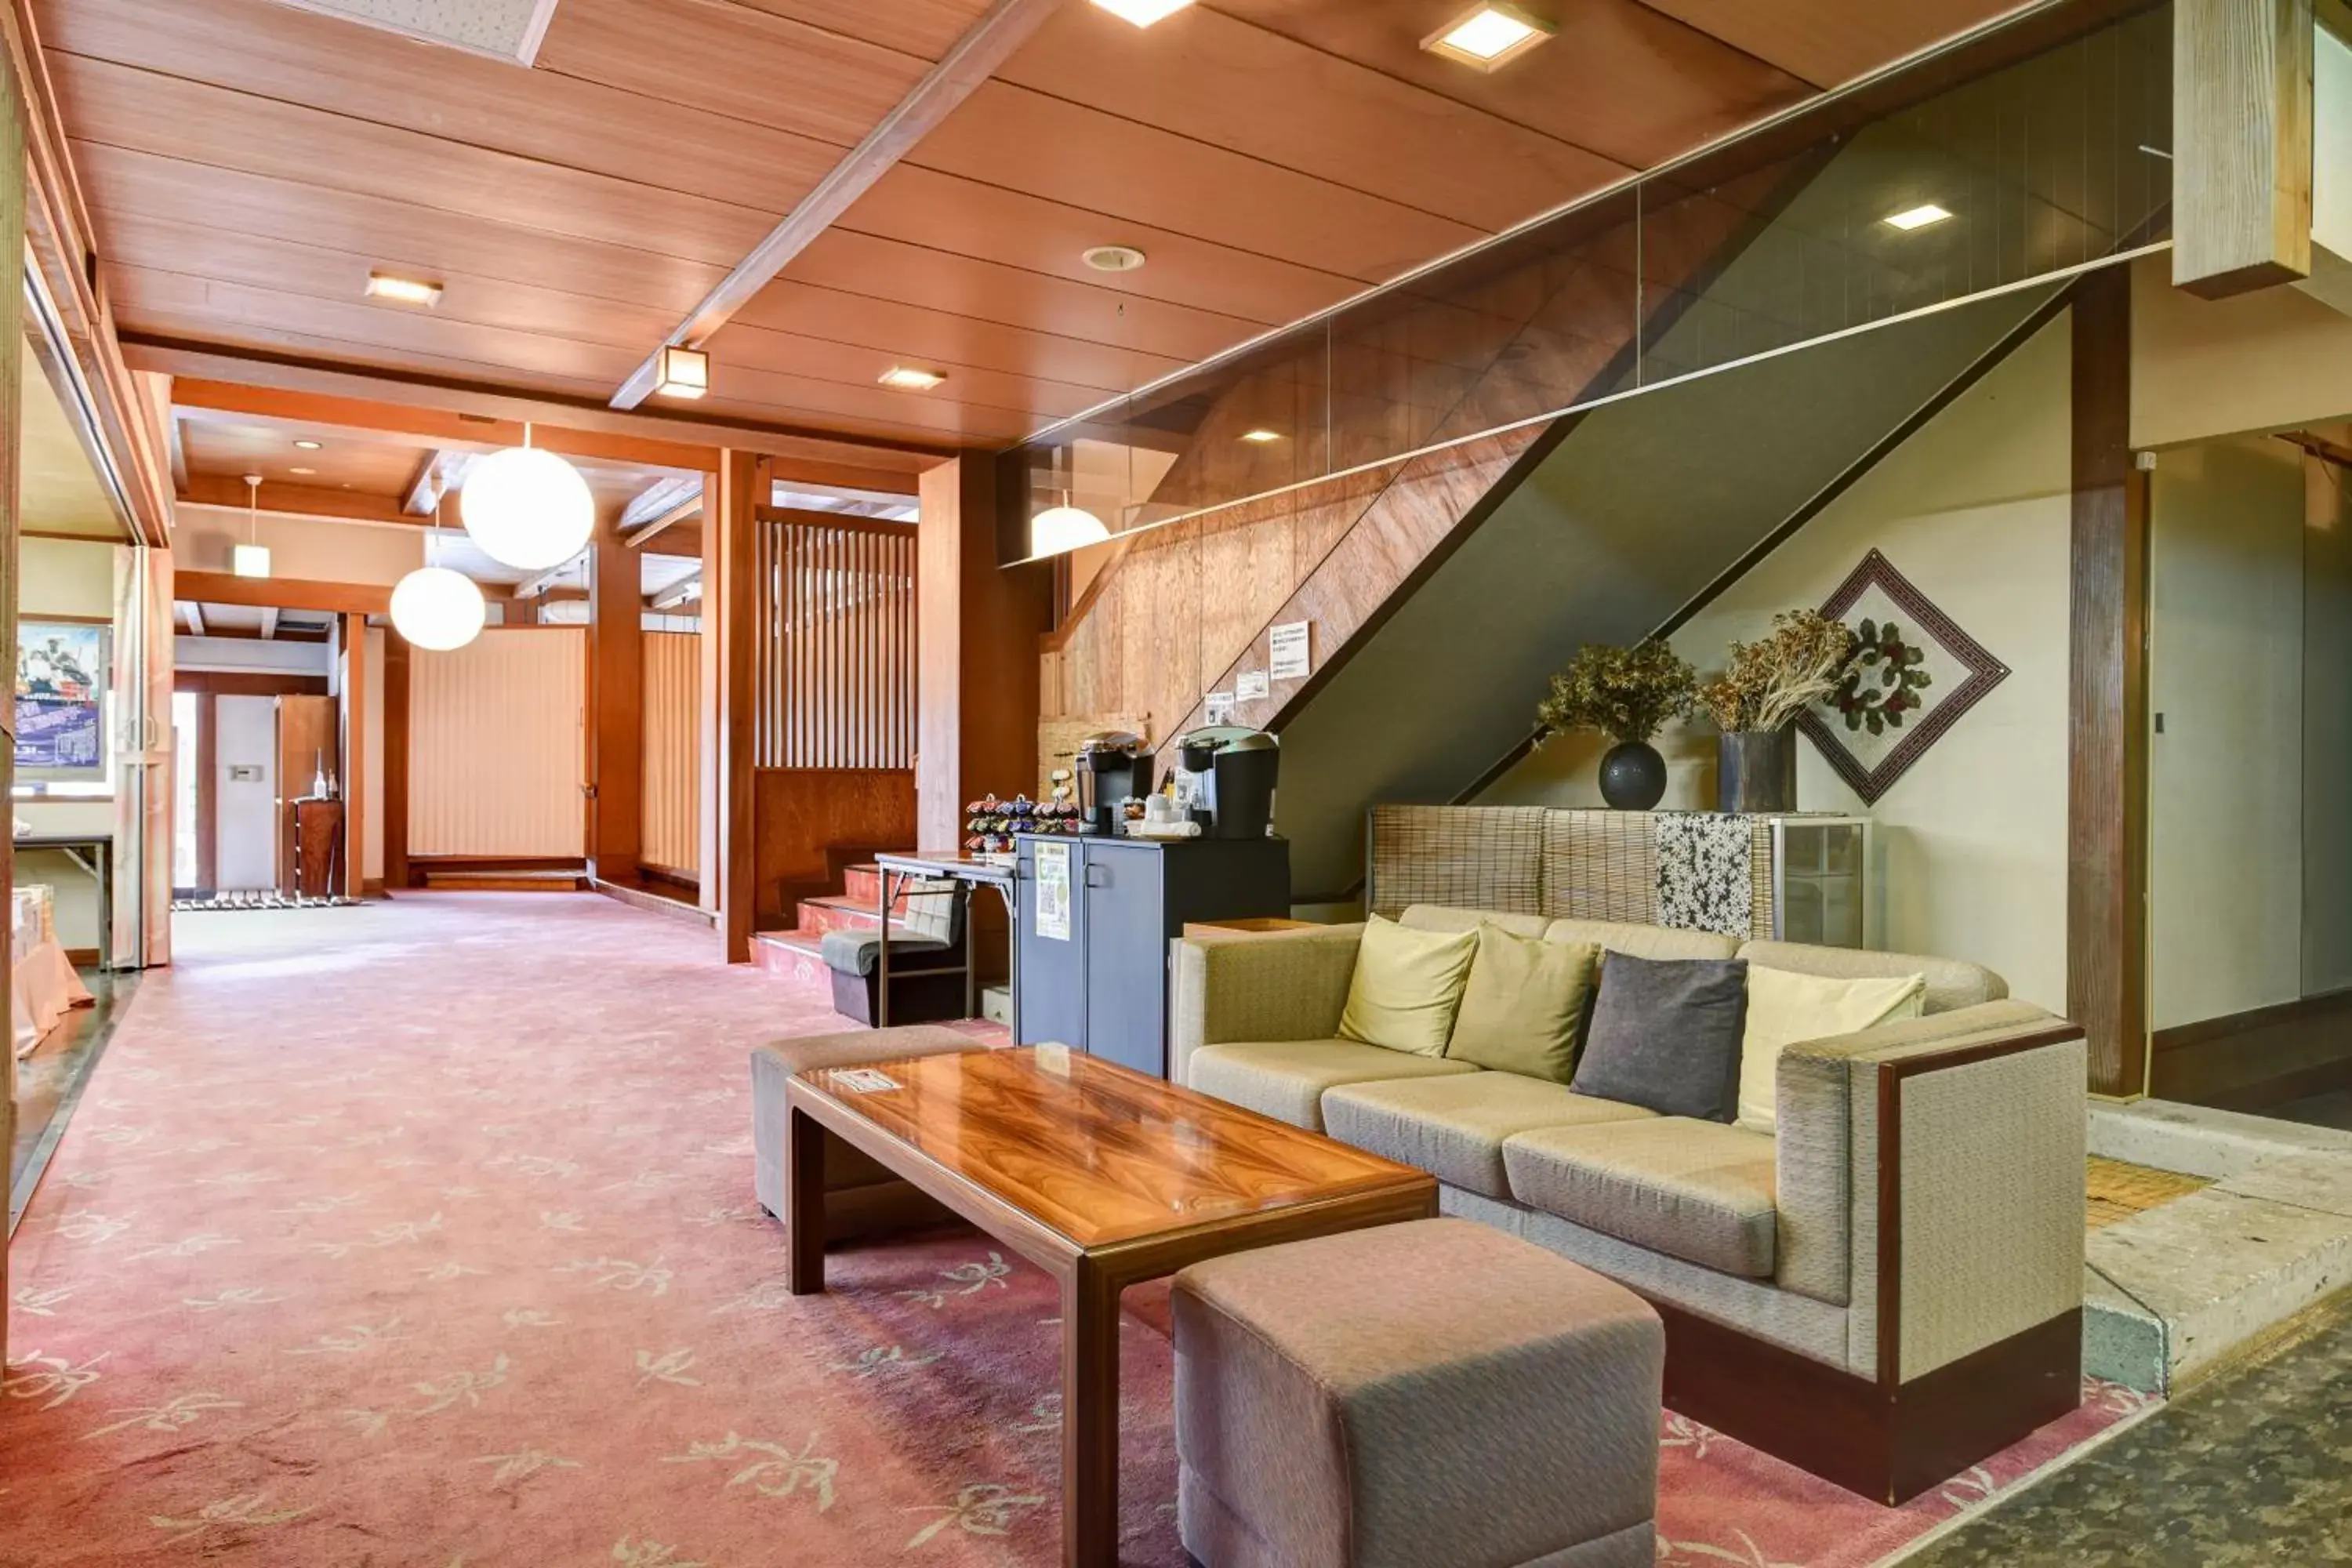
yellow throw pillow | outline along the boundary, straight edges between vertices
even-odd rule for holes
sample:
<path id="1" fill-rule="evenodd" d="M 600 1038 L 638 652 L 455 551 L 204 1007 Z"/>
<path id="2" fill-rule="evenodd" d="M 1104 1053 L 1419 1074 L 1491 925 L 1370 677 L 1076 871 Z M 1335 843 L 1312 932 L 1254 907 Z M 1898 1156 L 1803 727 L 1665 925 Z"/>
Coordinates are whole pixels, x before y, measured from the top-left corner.
<path id="1" fill-rule="evenodd" d="M 1572 1078 L 1579 1031 L 1588 1004 L 1599 950 L 1591 944 L 1550 942 L 1516 935 L 1490 923 L 1477 930 L 1477 948 L 1445 1055 L 1487 1068 L 1565 1084 Z"/>
<path id="2" fill-rule="evenodd" d="M 1418 931 L 1374 915 L 1364 930 L 1339 1031 L 1347 1038 L 1417 1055 L 1442 1057 L 1446 1046 L 1478 944 L 1477 931 L 1444 933 Z"/>
<path id="3" fill-rule="evenodd" d="M 1788 1046 L 1853 1033 L 1885 1022 L 1921 1016 L 1926 980 L 1919 974 L 1888 978 L 1826 978 L 1749 964 L 1748 973 L 1747 1005 L 1739 1079 L 1738 1125 L 1767 1133 L 1775 1131 L 1778 1058 Z"/>

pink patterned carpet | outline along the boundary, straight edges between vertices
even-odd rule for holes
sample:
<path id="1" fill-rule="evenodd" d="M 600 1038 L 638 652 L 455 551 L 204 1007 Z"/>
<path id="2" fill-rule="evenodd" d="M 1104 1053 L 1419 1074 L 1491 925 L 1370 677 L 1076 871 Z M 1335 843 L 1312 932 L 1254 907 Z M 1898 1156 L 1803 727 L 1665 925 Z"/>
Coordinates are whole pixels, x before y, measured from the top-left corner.
<path id="1" fill-rule="evenodd" d="M 15 1242 L 10 1352 L 0 1404 L 0 1566 L 195 1563 L 444 1568 L 825 1568 L 861 1563 L 1048 1564 L 1057 1561 L 1056 1304 L 1046 1279 L 972 1234 L 952 1234 L 837 1254 L 831 1296 L 797 1301 L 783 1292 L 779 1231 L 751 1200 L 746 1048 L 760 1039 L 838 1026 L 815 989 L 711 962 L 708 934 L 588 895 L 426 895 L 348 910 L 182 916 L 178 965 L 146 978 Z M 2137 1410 L 2134 1396 L 2099 1386 L 2081 1412 L 1903 1510 L 1880 1510 L 1677 1417 L 1664 1423 L 1661 1563 L 1848 1568 L 1874 1562 Z M 1177 1565 L 1164 1289 L 1129 1295 L 1123 1463 L 1126 1561 Z"/>

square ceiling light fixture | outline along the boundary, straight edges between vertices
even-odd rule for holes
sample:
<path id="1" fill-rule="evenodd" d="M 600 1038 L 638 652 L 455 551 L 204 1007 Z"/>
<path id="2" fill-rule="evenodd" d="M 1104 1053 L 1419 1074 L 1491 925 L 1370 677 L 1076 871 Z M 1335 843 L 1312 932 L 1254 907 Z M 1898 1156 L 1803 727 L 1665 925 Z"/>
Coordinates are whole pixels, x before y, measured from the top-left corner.
<path id="1" fill-rule="evenodd" d="M 1491 73 L 1554 36 L 1554 26 L 1517 5 L 1488 0 L 1425 39 L 1422 47 L 1429 52 Z"/>
<path id="2" fill-rule="evenodd" d="M 1955 215 L 1937 204 L 1927 203 L 1890 214 L 1884 221 L 1889 226 L 1898 230 L 1907 232 L 1926 227 L 1948 220 Z"/>
<path id="3" fill-rule="evenodd" d="M 440 283 L 404 278 L 379 271 L 370 272 L 365 289 L 367 297 L 385 300 L 399 303 L 429 308 L 436 305 L 444 291 Z"/>
<path id="4" fill-rule="evenodd" d="M 238 543 L 232 546 L 232 572 L 235 576 L 242 578 L 267 578 L 270 576 L 270 550 L 267 547 L 250 543 Z"/>
<path id="5" fill-rule="evenodd" d="M 421 42 L 452 47 L 523 67 L 532 66 L 559 0 L 280 0 L 295 8 L 342 18 L 403 35 Z"/>
<path id="6" fill-rule="evenodd" d="M 1193 0 L 1091 0 L 1094 5 L 1139 27 L 1148 27 L 1192 4 Z"/>
<path id="7" fill-rule="evenodd" d="M 660 352 L 656 390 L 658 395 L 681 399 L 700 399 L 709 391 L 710 363 L 708 353 L 678 345 L 668 345 Z"/>
<path id="8" fill-rule="evenodd" d="M 929 391 L 943 384 L 947 378 L 944 374 L 925 369 L 900 365 L 891 367 L 878 378 L 880 384 L 899 390 Z"/>

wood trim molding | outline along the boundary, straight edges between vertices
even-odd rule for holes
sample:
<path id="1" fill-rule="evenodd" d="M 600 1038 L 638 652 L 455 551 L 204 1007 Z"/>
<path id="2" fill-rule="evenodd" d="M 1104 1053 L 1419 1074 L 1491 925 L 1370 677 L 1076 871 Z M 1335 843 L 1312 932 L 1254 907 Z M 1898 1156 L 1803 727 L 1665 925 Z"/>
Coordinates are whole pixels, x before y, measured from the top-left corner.
<path id="1" fill-rule="evenodd" d="M 634 409 L 654 393 L 662 349 L 675 344 L 699 348 L 1003 64 L 1059 5 L 1061 0 L 997 0 L 992 6 L 836 165 L 728 274 L 625 382 L 611 401 L 615 409 Z"/>
<path id="2" fill-rule="evenodd" d="M 2262 1111 L 2309 1095 L 2352 1087 L 2352 989 L 2156 1030 L 2153 1037 L 2148 1093 L 2166 1099 L 2241 1111 Z"/>
<path id="3" fill-rule="evenodd" d="M 387 629 L 383 674 L 383 710 L 384 780 L 383 795 L 384 865 L 383 882 L 392 889 L 413 887 L 409 852 L 410 688 L 410 645 L 395 629 Z"/>
<path id="4" fill-rule="evenodd" d="M 2149 535 L 2147 484 L 2129 450 L 2131 300 L 2128 270 L 2111 268 L 2084 277 L 2074 288 L 2073 458 L 2068 847 L 2068 1013 L 2082 1023 L 2089 1040 L 2090 1088 L 2103 1096 L 2141 1095 L 2147 1083 L 2147 857 L 2148 726 L 2147 632 L 2149 596 Z"/>
<path id="5" fill-rule="evenodd" d="M 771 475 L 765 461 L 755 452 L 731 451 L 724 454 L 704 529 L 704 637 L 716 658 L 715 678 L 706 683 L 705 701 L 715 706 L 705 732 L 704 776 L 715 782 L 715 854 L 707 860 L 707 873 L 717 892 L 718 924 L 724 963 L 751 963 L 758 899 L 755 850 L 754 696 L 757 628 L 756 582 L 758 509 L 771 490 Z"/>
<path id="6" fill-rule="evenodd" d="M 199 603 L 319 611 L 340 615 L 388 615 L 391 589 L 385 586 L 286 578 L 247 578 L 227 574 L 181 569 L 174 571 L 173 598 Z"/>
<path id="7" fill-rule="evenodd" d="M 217 746 L 218 691 L 198 688 L 195 773 L 196 888 L 217 889 L 218 750 Z M 176 681 L 174 690 L 190 689 Z"/>
<path id="8" fill-rule="evenodd" d="M 173 672 L 173 690 L 215 696 L 330 695 L 330 682 L 328 677 L 274 671 L 182 669 Z"/>
<path id="9" fill-rule="evenodd" d="M 340 699 L 343 753 L 341 778 L 344 809 L 342 882 L 345 896 L 356 899 L 363 895 L 368 806 L 366 778 L 366 720 L 368 680 L 365 616 L 347 613 L 340 622 L 343 677 Z"/>

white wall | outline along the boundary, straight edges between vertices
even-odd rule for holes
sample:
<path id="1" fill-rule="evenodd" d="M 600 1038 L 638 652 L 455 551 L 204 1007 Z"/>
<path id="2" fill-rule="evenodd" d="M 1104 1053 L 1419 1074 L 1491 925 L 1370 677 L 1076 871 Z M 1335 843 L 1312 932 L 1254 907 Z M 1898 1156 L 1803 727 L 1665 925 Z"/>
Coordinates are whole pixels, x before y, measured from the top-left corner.
<path id="1" fill-rule="evenodd" d="M 2162 447 L 2216 437 L 2272 430 L 2343 418 L 2352 412 L 2352 319 L 2294 288 L 2270 288 L 2220 300 L 2205 300 L 2170 286 L 2168 255 L 2160 254 L 2133 264 L 2131 446 L 2137 448 Z"/>
<path id="2" fill-rule="evenodd" d="M 44 616 L 64 616 L 110 620 L 113 615 L 113 578 L 116 546 L 108 542 L 26 537 L 19 542 L 19 613 L 23 617 L 37 619 Z"/>
<path id="3" fill-rule="evenodd" d="M 2273 437 L 2242 436 L 2163 453 L 2151 486 L 2150 706 L 2164 726 L 2150 741 L 2150 914 L 2152 1025 L 2159 1029 L 2292 1001 L 2302 995 L 2305 647 L 2303 558 L 2306 486 L 2301 453 Z"/>
<path id="4" fill-rule="evenodd" d="M 314 520 L 264 513 L 251 524 L 243 510 L 181 503 L 176 510 L 177 525 L 173 540 L 175 564 L 187 570 L 229 572 L 233 545 L 251 540 L 271 549 L 271 575 L 292 579 L 388 585 L 425 563 L 425 530 L 418 526 Z"/>
<path id="5" fill-rule="evenodd" d="M 328 677 L 333 663 L 330 645 L 320 642 L 193 636 L 183 631 L 173 637 L 174 667 L 181 669 L 224 671 L 255 671 Z"/>
<path id="6" fill-rule="evenodd" d="M 1675 635 L 1675 647 L 1704 671 L 1720 669 L 1729 640 L 1763 635 L 1774 611 L 1819 605 L 1874 546 L 2014 672 L 1902 778 L 1869 814 L 1877 821 L 1877 940 L 1889 948 L 1966 958 L 2001 972 L 2017 995 L 2058 1012 L 2066 1006 L 2066 863 L 2071 479 L 2070 319 L 2063 316 L 1957 400 Z M 1603 742 L 1575 735 L 1552 740 L 1491 788 L 1480 804 L 1601 805 L 1593 777 Z M 1694 726 L 1659 739 L 1672 769 L 1666 808 L 1713 809 L 1715 732 Z M 1863 811 L 1863 806 L 1806 742 L 1801 742 L 1800 804 L 1807 810 Z"/>
<path id="7" fill-rule="evenodd" d="M 216 724 L 216 883 L 221 890 L 267 889 L 276 886 L 277 800 L 277 731 L 274 698 L 224 695 L 215 699 Z M 258 766 L 258 780 L 239 782 L 231 775 L 237 766 Z"/>

